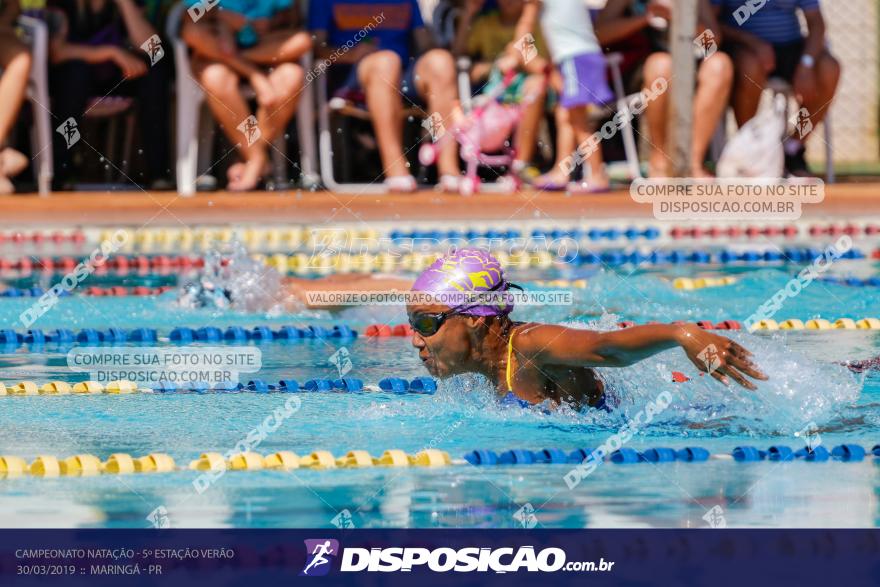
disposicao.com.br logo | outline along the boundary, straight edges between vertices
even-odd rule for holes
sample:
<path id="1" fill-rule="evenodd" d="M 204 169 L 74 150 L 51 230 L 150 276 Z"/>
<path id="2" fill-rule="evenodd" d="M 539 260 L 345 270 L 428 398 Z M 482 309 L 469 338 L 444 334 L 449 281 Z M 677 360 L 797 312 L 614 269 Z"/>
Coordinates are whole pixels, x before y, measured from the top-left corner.
<path id="1" fill-rule="evenodd" d="M 351 547 L 343 549 L 340 565 L 340 572 L 411 572 L 414 567 L 424 566 L 432 572 L 486 572 L 505 573 L 521 571 L 540 572 L 573 571 L 610 571 L 615 563 L 611 561 L 566 561 L 566 552 L 560 548 L 545 548 L 538 551 L 532 546 L 522 546 L 517 548 L 507 547 L 495 548 L 467 547 L 459 549 L 444 547 L 431 549 L 415 547 L 363 548 Z M 305 540 L 308 555 L 306 565 L 301 574 L 305 576 L 326 575 L 330 568 L 330 557 L 335 557 L 339 552 L 338 541 L 327 539 Z"/>

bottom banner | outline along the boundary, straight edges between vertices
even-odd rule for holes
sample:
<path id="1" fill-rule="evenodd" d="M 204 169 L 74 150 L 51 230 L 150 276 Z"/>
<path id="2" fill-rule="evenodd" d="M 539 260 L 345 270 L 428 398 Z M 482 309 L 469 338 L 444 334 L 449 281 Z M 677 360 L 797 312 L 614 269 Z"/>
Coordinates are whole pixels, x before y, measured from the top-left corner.
<path id="1" fill-rule="evenodd" d="M 205 585 L 314 584 L 341 585 L 431 585 L 534 585 L 536 580 L 552 581 L 552 585 L 746 585 L 773 584 L 826 585 L 846 577 L 847 584 L 877 584 L 880 579 L 880 531 L 870 530 L 460 530 L 0 530 L 0 585 L 190 585 L 197 581 Z"/>

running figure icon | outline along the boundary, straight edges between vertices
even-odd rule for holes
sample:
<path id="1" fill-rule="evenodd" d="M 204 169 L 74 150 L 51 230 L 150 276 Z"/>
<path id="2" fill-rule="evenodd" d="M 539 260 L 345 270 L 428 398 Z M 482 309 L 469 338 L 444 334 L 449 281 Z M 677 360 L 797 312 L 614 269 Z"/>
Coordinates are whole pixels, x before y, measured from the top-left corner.
<path id="1" fill-rule="evenodd" d="M 329 571 L 329 567 L 317 569 L 323 565 L 327 565 L 330 561 L 329 556 L 336 556 L 338 553 L 338 541 L 328 539 L 323 541 L 317 540 L 306 540 L 307 551 L 311 557 L 301 574 L 308 576 L 310 570 L 318 569 L 317 575 L 324 575 Z"/>

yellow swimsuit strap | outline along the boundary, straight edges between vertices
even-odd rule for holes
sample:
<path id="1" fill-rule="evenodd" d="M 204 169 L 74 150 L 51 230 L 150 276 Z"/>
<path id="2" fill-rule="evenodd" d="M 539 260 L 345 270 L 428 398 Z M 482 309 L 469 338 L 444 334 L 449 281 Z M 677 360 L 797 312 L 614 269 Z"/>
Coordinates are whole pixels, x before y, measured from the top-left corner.
<path id="1" fill-rule="evenodd" d="M 511 329 L 508 345 L 507 359 L 506 372 L 506 379 L 507 387 L 508 391 L 512 392 L 513 388 L 511 380 L 512 374 L 513 343 L 515 330 L 515 327 Z"/>

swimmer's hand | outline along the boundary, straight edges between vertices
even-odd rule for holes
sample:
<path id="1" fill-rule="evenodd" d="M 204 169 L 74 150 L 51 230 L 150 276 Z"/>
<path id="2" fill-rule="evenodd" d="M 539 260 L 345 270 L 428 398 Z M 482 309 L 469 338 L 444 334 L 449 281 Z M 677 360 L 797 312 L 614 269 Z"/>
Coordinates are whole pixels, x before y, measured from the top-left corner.
<path id="1" fill-rule="evenodd" d="M 756 385 L 744 375 L 759 380 L 768 380 L 767 375 L 760 371 L 752 361 L 752 353 L 737 343 L 725 337 L 706 331 L 693 324 L 683 327 L 679 337 L 679 343 L 692 363 L 701 371 L 708 373 L 713 377 L 726 385 L 730 385 L 730 377 L 748 390 L 756 390 Z"/>

